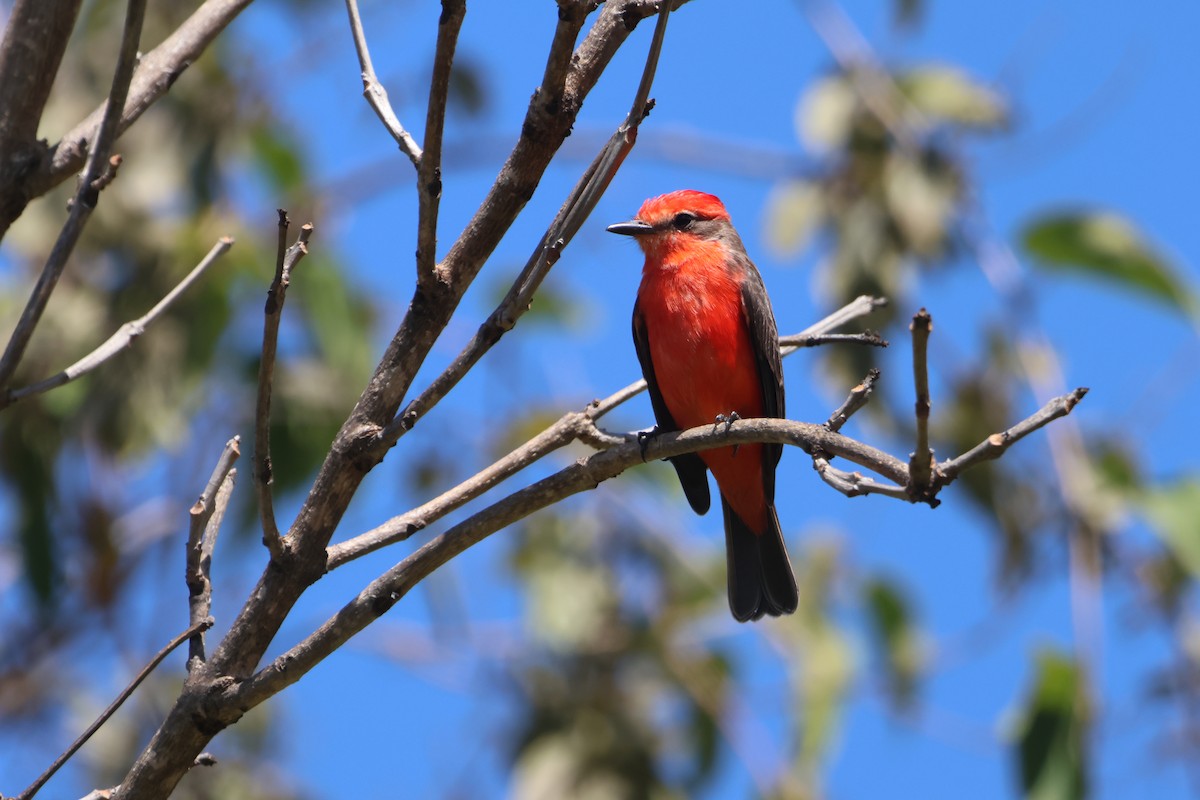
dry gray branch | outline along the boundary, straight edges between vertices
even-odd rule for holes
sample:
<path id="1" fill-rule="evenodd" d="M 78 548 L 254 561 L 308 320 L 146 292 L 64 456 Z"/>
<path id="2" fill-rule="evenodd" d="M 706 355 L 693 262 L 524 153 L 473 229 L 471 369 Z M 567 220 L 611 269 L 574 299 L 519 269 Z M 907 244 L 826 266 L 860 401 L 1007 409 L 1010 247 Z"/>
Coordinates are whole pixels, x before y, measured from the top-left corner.
<path id="1" fill-rule="evenodd" d="M 147 0 L 129 0 L 119 52 L 108 101 L 90 149 L 89 158 L 67 218 L 0 360 L 0 388 L 7 388 L 72 252 L 97 202 L 103 183 L 97 181 L 105 171 L 110 150 L 118 133 L 118 126 L 135 67 Z"/>
<path id="2" fill-rule="evenodd" d="M 193 626 L 207 620 L 211 626 L 211 558 L 218 532 L 231 495 L 236 472 L 233 466 L 240 454 L 240 437 L 235 436 L 228 440 L 204 490 L 189 511 L 189 533 L 186 547 L 185 568 L 185 581 L 189 594 L 189 619 Z M 190 640 L 187 667 L 190 672 L 196 661 L 203 662 L 205 658 L 204 634 L 200 632 Z"/>
<path id="3" fill-rule="evenodd" d="M 25 398 L 40 394 L 63 385 L 87 374 L 133 344 L 145 332 L 149 325 L 161 316 L 179 296 L 189 288 L 223 255 L 232 247 L 234 240 L 230 237 L 222 237 L 188 275 L 143 316 L 124 324 L 112 336 L 93 351 L 59 373 L 41 382 L 10 391 L 2 399 L 1 408 Z"/>
<path id="4" fill-rule="evenodd" d="M 825 423 L 825 427 L 831 431 L 838 432 L 851 416 L 866 405 L 873 391 L 875 382 L 880 378 L 880 370 L 872 368 L 862 382 L 854 387 L 850 392 L 846 400 L 830 417 Z"/>
<path id="5" fill-rule="evenodd" d="M 386 90 L 375 73 L 358 8 L 357 0 L 346 0 L 349 21 L 360 65 L 364 96 L 368 103 L 401 150 L 408 157 L 415 167 L 419 169 L 422 155 L 421 148 L 400 122 L 390 103 Z"/>
<path id="6" fill-rule="evenodd" d="M 4 236 L 12 222 L 22 214 L 28 201 L 34 196 L 28 185 L 28 178 L 46 156 L 48 148 L 37 136 L 40 121 L 81 5 L 81 0 L 17 0 L 12 5 L 0 50 L 0 188 L 0 222 L 0 239 Z"/>
<path id="7" fill-rule="evenodd" d="M 437 241 L 437 225 L 442 186 L 441 171 L 441 158 L 447 100 L 454 57 L 459 33 L 466 11 L 466 0 L 442 0 L 442 11 L 438 23 L 438 30 L 427 110 L 422 156 L 417 166 L 418 213 L 416 263 L 418 285 L 426 285 L 434 279 Z"/>
<path id="8" fill-rule="evenodd" d="M 95 734 L 133 693 L 137 688 L 170 653 L 197 634 L 212 626 L 210 619 L 190 626 L 174 638 L 151 659 L 113 701 L 81 735 L 57 758 L 53 764 L 28 787 L 13 800 L 30 800 L 58 770 L 68 760 Z"/>
<path id="9" fill-rule="evenodd" d="M 933 450 L 929 447 L 928 426 L 931 405 L 929 388 L 927 354 L 928 341 L 932 328 L 932 318 L 923 307 L 913 318 L 910 328 L 912 336 L 914 382 L 915 387 L 916 447 L 910 458 L 910 470 L 912 474 L 912 488 L 915 499 L 921 499 L 930 486 L 933 463 Z"/>
<path id="10" fill-rule="evenodd" d="M 283 544 L 275 516 L 271 486 L 273 479 L 270 443 L 271 404 L 279 328 L 288 287 L 293 269 L 308 252 L 308 242 L 314 229 L 312 223 L 305 223 L 295 243 L 288 248 L 286 240 L 290 221 L 285 209 L 278 209 L 277 240 L 277 254 L 274 278 L 269 288 L 264 310 L 264 327 L 257 385 L 255 418 L 254 480 L 260 514 L 263 542 L 275 562 L 283 560 Z"/>
<path id="11" fill-rule="evenodd" d="M 139 59 L 117 127 L 117 135 L 123 132 L 167 92 L 184 71 L 196 61 L 218 35 L 253 0 L 206 0 L 194 13 L 159 45 Z M 88 156 L 89 148 L 97 139 L 106 106 L 102 105 L 64 135 L 29 178 L 29 197 L 40 196 L 80 169 Z"/>

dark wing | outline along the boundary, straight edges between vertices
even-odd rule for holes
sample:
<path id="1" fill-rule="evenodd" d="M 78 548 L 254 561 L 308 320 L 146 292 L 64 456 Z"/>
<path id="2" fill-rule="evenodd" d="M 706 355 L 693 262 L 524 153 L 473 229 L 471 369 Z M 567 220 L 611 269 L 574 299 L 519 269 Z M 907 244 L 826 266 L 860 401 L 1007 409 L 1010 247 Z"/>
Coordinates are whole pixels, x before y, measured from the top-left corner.
<path id="1" fill-rule="evenodd" d="M 633 337 L 638 358 L 648 386 L 648 390 L 658 429 L 662 431 L 675 431 L 679 429 L 666 405 L 658 386 L 651 357 L 645 322 L 636 302 L 633 314 Z M 686 497 L 693 510 L 699 514 L 705 514 L 710 506 L 710 493 L 705 465 L 698 455 L 692 453 L 668 459 L 676 470 Z"/>
<path id="2" fill-rule="evenodd" d="M 763 400 L 764 417 L 785 418 L 785 405 L 782 360 L 779 347 L 777 327 L 766 290 L 759 273 L 749 259 L 744 258 L 745 278 L 742 285 L 743 310 L 755 357 Z M 768 503 L 774 503 L 775 467 L 781 458 L 783 446 L 778 444 L 769 444 L 763 446 L 764 460 L 764 489 Z"/>

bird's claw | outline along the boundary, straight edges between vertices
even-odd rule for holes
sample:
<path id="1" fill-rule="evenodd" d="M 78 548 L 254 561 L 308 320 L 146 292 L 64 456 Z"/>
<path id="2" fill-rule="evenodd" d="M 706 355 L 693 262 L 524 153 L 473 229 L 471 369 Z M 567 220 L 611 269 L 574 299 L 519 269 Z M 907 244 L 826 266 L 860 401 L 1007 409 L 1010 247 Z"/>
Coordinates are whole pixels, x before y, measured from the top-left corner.
<path id="1" fill-rule="evenodd" d="M 660 430 L 656 427 L 649 430 L 637 431 L 637 439 L 639 446 L 642 460 L 645 464 L 646 458 L 646 452 L 649 442 L 658 436 Z"/>
<path id="2" fill-rule="evenodd" d="M 723 423 L 725 426 L 725 431 L 727 434 L 734 422 L 741 419 L 740 415 L 735 411 L 731 411 L 728 415 L 724 414 L 718 414 L 715 419 L 714 426 Z"/>

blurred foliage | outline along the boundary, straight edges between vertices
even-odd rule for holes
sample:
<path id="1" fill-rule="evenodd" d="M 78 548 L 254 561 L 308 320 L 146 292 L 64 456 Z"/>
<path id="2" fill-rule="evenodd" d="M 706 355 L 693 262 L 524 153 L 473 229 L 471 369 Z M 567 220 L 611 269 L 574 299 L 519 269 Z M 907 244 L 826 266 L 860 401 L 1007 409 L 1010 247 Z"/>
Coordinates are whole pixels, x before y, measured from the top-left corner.
<path id="1" fill-rule="evenodd" d="M 1023 245 L 1035 258 L 1034 262 L 1049 269 L 1077 271 L 1164 303 L 1178 311 L 1195 316 L 1200 310 L 1194 293 L 1169 262 L 1160 255 L 1129 220 L 1110 212 L 1050 213 L 1031 223 L 1023 233 Z"/>
<path id="2" fill-rule="evenodd" d="M 1030 800 L 1076 800 L 1087 796 L 1087 754 L 1086 741 L 1089 726 L 1088 693 L 1080 668 L 1070 658 L 1048 650 L 1038 655 L 1033 685 L 1025 702 L 1016 731 L 1020 784 L 1024 796 Z"/>

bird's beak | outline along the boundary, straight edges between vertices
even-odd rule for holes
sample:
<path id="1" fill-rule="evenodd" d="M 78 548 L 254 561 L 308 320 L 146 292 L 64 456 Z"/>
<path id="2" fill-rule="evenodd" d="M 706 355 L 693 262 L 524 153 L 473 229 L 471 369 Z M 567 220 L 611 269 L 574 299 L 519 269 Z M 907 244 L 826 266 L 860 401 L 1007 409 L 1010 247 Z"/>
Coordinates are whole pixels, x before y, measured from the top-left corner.
<path id="1" fill-rule="evenodd" d="M 633 220 L 626 222 L 616 223 L 608 226 L 606 230 L 611 233 L 632 236 L 643 236 L 654 232 L 654 227 L 645 222 L 638 220 Z"/>

